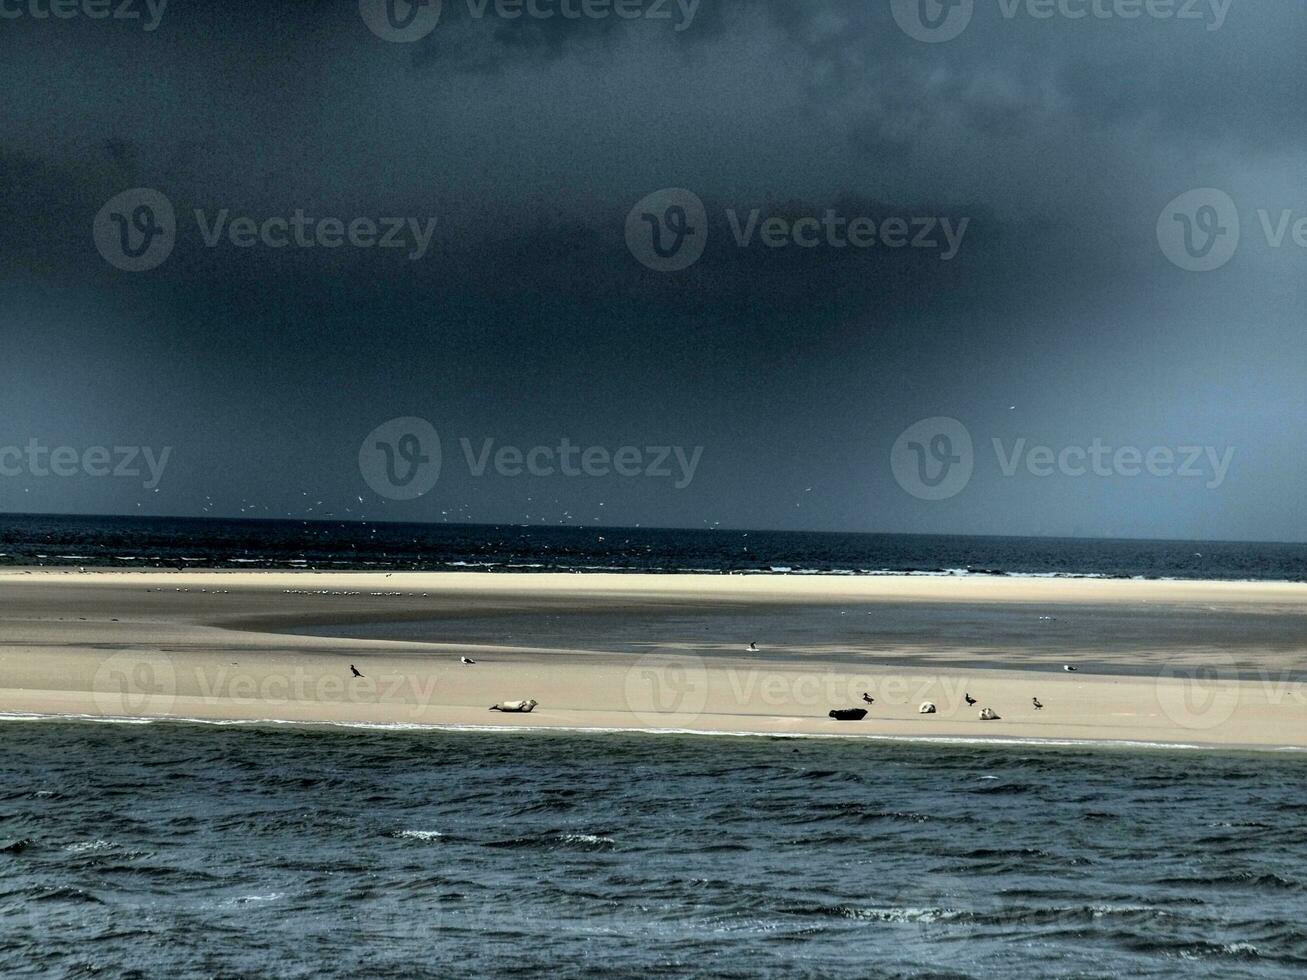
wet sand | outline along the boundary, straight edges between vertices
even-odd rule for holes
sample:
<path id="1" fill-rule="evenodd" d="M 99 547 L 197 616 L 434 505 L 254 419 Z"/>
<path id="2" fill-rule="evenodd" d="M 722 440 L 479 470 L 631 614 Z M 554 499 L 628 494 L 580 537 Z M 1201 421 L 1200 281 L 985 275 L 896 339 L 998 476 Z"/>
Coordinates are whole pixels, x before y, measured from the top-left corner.
<path id="1" fill-rule="evenodd" d="M 418 725 L 555 727 L 922 738 L 1115 741 L 1214 746 L 1307 747 L 1307 584 L 1167 582 L 985 577 L 846 577 L 580 574 L 227 572 L 10 569 L 0 572 L 0 713 Z M 529 698 L 540 704 L 529 716 L 489 712 L 493 702 Z M 829 709 L 867 706 L 862 722 L 833 722 Z M 981 707 L 992 707 L 1001 719 L 980 721 Z M 936 704 L 935 714 L 917 713 L 923 700 Z"/>

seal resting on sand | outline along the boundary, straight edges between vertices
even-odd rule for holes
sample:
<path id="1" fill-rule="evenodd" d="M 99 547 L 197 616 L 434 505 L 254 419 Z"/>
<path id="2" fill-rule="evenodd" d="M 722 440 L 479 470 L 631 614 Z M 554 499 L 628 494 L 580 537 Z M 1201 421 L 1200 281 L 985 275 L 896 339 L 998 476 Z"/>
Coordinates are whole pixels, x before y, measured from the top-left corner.
<path id="1" fill-rule="evenodd" d="M 533 699 L 522 700 L 503 702 L 491 706 L 489 710 L 511 713 L 530 713 L 539 703 Z"/>
<path id="2" fill-rule="evenodd" d="M 991 708 L 985 708 L 980 711 L 979 716 L 980 720 L 1000 720 L 1000 716 Z"/>
<path id="3" fill-rule="evenodd" d="M 834 709 L 829 712 L 829 717 L 836 720 L 847 721 L 861 721 L 869 712 L 863 708 L 848 708 L 846 709 Z"/>
<path id="4" fill-rule="evenodd" d="M 932 702 L 927 701 L 922 703 L 918 709 L 920 714 L 931 714 L 936 713 L 937 709 L 936 705 Z"/>

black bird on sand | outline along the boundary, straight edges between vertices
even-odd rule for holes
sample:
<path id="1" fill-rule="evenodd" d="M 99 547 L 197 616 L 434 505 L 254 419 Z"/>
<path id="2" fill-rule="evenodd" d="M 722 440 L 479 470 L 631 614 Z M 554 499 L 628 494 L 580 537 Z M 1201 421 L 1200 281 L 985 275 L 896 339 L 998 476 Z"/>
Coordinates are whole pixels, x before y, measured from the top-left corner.
<path id="1" fill-rule="evenodd" d="M 870 704 L 874 703 L 875 699 L 868 694 L 864 692 L 862 695 L 862 699 L 865 703 Z"/>
<path id="2" fill-rule="evenodd" d="M 964 697 L 965 701 L 968 706 L 974 706 L 977 702 L 977 700 L 971 697 L 969 693 L 964 693 Z"/>
<path id="3" fill-rule="evenodd" d="M 363 677 L 362 673 L 354 666 L 356 665 L 351 664 L 350 669 L 354 677 Z"/>
<path id="4" fill-rule="evenodd" d="M 1033 705 L 1036 710 L 1042 710 L 1044 706 L 1042 704 L 1036 696 L 1032 700 Z"/>

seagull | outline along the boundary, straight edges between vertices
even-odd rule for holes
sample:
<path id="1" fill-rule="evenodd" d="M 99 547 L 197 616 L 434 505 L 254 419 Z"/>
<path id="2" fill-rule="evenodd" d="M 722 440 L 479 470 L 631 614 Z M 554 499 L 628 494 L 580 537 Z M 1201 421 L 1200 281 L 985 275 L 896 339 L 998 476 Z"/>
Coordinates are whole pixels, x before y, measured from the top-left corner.
<path id="1" fill-rule="evenodd" d="M 460 662 L 465 665 L 472 665 L 477 662 L 465 656 L 460 657 Z"/>
<path id="2" fill-rule="evenodd" d="M 355 665 L 351 664 L 350 669 L 354 677 L 364 677 L 361 673 L 356 667 Z"/>
<path id="3" fill-rule="evenodd" d="M 964 697 L 965 701 L 968 706 L 974 706 L 977 702 L 977 700 L 971 697 L 969 693 L 964 693 Z"/>
<path id="4" fill-rule="evenodd" d="M 1033 705 L 1036 710 L 1042 710 L 1044 706 L 1042 704 L 1035 696 L 1032 700 Z"/>
<path id="5" fill-rule="evenodd" d="M 868 694 L 864 692 L 862 695 L 862 699 L 865 703 L 870 704 L 874 703 L 875 699 Z"/>
<path id="6" fill-rule="evenodd" d="M 1064 671 L 1069 672 L 1077 672 L 1080 668 L 1070 665 L 1064 665 Z"/>

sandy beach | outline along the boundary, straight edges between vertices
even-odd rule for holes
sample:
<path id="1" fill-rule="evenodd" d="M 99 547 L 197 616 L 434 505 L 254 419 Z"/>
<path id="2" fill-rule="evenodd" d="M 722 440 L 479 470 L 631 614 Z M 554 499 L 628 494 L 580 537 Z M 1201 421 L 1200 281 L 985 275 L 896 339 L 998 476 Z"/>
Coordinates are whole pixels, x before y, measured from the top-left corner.
<path id="1" fill-rule="evenodd" d="M 409 725 L 675 730 L 730 733 L 1120 742 L 1233 747 L 1307 747 L 1307 584 L 982 577 L 243 572 L 10 569 L 0 572 L 0 713 Z M 489 712 L 491 703 L 531 698 L 540 704 L 530 715 Z M 860 722 L 834 722 L 831 708 L 868 707 Z M 933 715 L 917 711 L 926 700 L 937 705 Z M 984 706 L 1001 717 L 981 722 Z"/>

